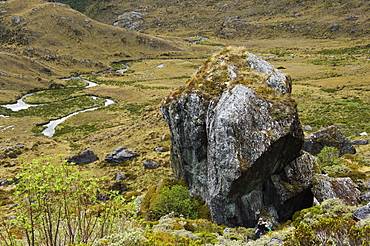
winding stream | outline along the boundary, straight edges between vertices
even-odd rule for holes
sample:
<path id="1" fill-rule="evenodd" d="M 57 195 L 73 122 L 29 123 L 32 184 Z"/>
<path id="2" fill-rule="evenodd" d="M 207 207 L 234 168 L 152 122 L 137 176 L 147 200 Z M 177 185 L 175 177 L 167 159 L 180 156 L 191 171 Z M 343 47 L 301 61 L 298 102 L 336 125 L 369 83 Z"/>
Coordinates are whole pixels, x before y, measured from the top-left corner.
<path id="1" fill-rule="evenodd" d="M 77 111 L 71 114 L 56 120 L 53 120 L 48 123 L 44 125 L 43 126 L 47 127 L 41 132 L 46 136 L 51 137 L 55 134 L 55 130 L 56 126 L 63 122 L 70 117 L 77 115 L 77 114 L 89 111 L 93 111 L 102 107 L 94 107 L 92 108 L 85 109 L 83 110 Z M 12 110 L 13 111 L 17 111 L 31 107 L 45 105 L 43 104 L 28 104 L 23 101 L 26 97 L 33 95 L 35 93 L 28 93 L 17 100 L 16 104 L 12 104 L 0 105 L 2 106 Z M 86 82 L 89 84 L 84 88 L 89 88 L 93 87 L 98 86 L 98 84 L 85 79 L 83 79 L 79 77 L 70 77 L 62 80 L 78 79 Z M 114 101 L 110 99 L 106 99 L 104 106 L 105 107 L 115 103 Z M 6 116 L 0 115 L 2 116 L 0 117 L 8 117 Z M 92 98 L 96 98 L 98 97 L 94 97 Z"/>
<path id="2" fill-rule="evenodd" d="M 1 105 L 4 107 L 12 110 L 13 111 L 18 111 L 20 110 L 29 108 L 29 107 L 45 105 L 43 104 L 28 104 L 23 101 L 26 97 L 30 96 L 35 93 L 30 93 L 26 94 L 19 99 L 17 101 L 15 104 L 11 104 Z"/>

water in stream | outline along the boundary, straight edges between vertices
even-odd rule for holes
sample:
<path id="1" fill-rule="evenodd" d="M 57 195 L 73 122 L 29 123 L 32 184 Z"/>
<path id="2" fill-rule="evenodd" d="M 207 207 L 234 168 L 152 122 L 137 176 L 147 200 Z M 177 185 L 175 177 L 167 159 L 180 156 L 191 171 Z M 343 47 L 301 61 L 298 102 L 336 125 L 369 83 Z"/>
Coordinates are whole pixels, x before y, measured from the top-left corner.
<path id="1" fill-rule="evenodd" d="M 74 116 L 80 113 L 91 111 L 101 108 L 102 107 L 92 107 L 94 108 L 90 108 L 83 110 L 77 111 L 71 114 L 56 120 L 53 120 L 43 126 L 47 128 L 41 132 L 46 136 L 52 137 L 54 135 L 56 126 L 58 125 L 70 117 Z M 10 104 L 2 105 L 2 106 L 10 109 L 13 111 L 17 111 L 31 107 L 45 105 L 43 104 L 28 104 L 23 101 L 26 97 L 30 96 L 35 93 L 30 93 L 23 96 L 14 104 Z M 70 77 L 72 78 L 62 79 L 64 80 L 75 79 L 79 79 L 84 81 L 88 83 L 88 85 L 84 88 L 89 88 L 93 87 L 98 86 L 98 84 L 85 79 L 83 79 L 79 77 Z M 115 103 L 114 101 L 110 99 L 106 99 L 106 101 L 104 105 L 105 107 Z M 8 117 L 4 115 L 2 115 L 0 117 Z"/>

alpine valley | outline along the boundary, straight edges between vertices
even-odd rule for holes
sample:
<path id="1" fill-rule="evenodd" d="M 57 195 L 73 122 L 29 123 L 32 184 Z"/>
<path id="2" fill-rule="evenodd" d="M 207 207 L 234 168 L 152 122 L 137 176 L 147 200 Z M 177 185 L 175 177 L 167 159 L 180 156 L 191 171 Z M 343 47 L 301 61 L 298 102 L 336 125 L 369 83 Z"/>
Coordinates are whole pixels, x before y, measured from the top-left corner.
<path id="1" fill-rule="evenodd" d="M 300 0 L 230 1 L 208 0 L 201 1 L 133 0 L 7 0 L 0 3 L 0 245 L 113 245 L 370 245 L 370 41 L 370 2 L 366 0 Z M 260 219 L 268 224 L 261 235 L 256 232 L 256 224 Z"/>

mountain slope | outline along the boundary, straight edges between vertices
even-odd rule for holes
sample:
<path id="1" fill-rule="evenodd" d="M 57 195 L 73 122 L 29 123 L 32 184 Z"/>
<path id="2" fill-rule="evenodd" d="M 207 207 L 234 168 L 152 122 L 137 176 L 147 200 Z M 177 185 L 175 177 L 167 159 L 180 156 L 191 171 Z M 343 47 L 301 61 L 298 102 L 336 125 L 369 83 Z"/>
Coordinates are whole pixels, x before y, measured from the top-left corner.
<path id="1" fill-rule="evenodd" d="M 217 37 L 225 39 L 272 38 L 281 37 L 301 37 L 324 38 L 347 37 L 353 38 L 367 36 L 370 31 L 370 27 L 368 22 L 370 5 L 368 1 L 356 0 L 347 1 L 339 0 L 316 0 L 312 1 L 302 0 L 297 1 L 293 0 L 265 1 L 252 0 L 246 1 L 219 1 L 215 0 L 197 1 L 193 0 L 187 1 L 168 1 L 162 0 L 150 1 L 146 0 L 128 1 L 101 1 L 84 1 L 86 14 L 104 23 L 117 25 L 125 28 L 153 34 L 160 33 L 171 35 L 201 35 Z M 79 1 L 69 0 L 61 0 L 77 7 Z"/>
<path id="2" fill-rule="evenodd" d="M 39 0 L 24 1 L 20 0 L 2 1 L 0 5 L 2 10 L 0 14 L 0 47 L 1 57 L 0 61 L 1 81 L 1 89 L 0 101 L 9 101 L 18 90 L 27 91 L 34 88 L 48 88 L 51 80 L 75 74 L 106 70 L 110 63 L 127 59 L 134 59 L 154 57 L 173 52 L 176 54 L 183 49 L 182 47 L 163 39 L 100 23 L 89 18 L 64 4 L 47 2 Z"/>

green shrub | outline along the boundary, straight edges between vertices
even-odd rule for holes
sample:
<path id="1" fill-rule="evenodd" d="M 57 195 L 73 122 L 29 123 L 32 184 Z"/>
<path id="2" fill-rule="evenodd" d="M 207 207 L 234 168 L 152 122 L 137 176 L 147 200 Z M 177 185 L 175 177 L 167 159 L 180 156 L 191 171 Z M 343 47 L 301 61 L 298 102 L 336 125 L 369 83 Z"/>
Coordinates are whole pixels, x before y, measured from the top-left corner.
<path id="1" fill-rule="evenodd" d="M 192 200 L 186 187 L 179 185 L 175 185 L 171 187 L 163 187 L 157 197 L 156 203 L 154 204 L 153 211 L 158 217 L 160 217 L 173 212 L 176 217 L 184 216 L 184 217 L 193 219 L 197 218 L 197 214 L 196 210 L 198 206 L 198 202 L 196 200 Z"/>
<path id="2" fill-rule="evenodd" d="M 35 160 L 31 163 L 21 165 L 21 172 L 16 176 L 19 182 L 14 193 L 14 199 L 18 206 L 16 207 L 14 219 L 6 221 L 0 225 L 0 231 L 6 230 L 11 227 L 18 229 L 25 238 L 19 245 L 43 245 L 51 246 L 62 245 L 74 245 L 84 243 L 90 243 L 115 231 L 123 229 L 127 220 L 132 216 L 135 215 L 136 205 L 132 203 L 125 203 L 124 199 L 114 193 L 105 194 L 108 200 L 100 201 L 96 198 L 103 179 L 93 178 L 87 173 L 76 172 L 72 165 L 61 159 L 60 163 L 54 163 L 49 159 L 45 158 L 40 160 Z M 3 238 L 5 245 L 17 245 L 19 244 L 13 244 L 16 234 L 7 233 L 9 234 Z"/>
<path id="3" fill-rule="evenodd" d="M 369 224 L 363 227 L 357 226 L 355 221 L 351 218 L 321 218 L 316 222 L 312 224 L 306 224 L 300 223 L 297 227 L 293 232 L 286 237 L 284 245 L 353 245 L 370 245 L 368 244 L 370 237 L 368 233 L 370 228 Z"/>

